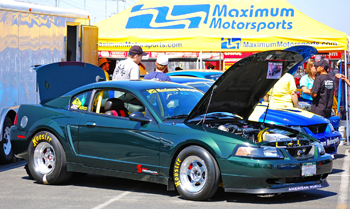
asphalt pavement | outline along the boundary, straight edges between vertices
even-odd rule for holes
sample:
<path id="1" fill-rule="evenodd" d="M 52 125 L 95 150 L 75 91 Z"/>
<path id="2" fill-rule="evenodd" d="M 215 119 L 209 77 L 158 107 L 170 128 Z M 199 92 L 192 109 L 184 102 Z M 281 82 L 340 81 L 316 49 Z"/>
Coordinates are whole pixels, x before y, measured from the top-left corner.
<path id="1" fill-rule="evenodd" d="M 170 192 L 166 190 L 166 186 L 157 184 L 96 175 L 78 174 L 74 175 L 70 181 L 63 185 L 48 185 L 38 184 L 33 180 L 29 179 L 24 168 L 26 161 L 22 160 L 6 165 L 0 165 L 0 208 L 10 209 L 21 208 L 35 209 L 46 208 L 54 209 L 57 208 L 92 208 L 96 209 L 115 208 L 150 208 L 154 209 L 161 208 L 252 208 L 267 208 L 300 209 L 304 208 L 311 209 L 343 209 L 350 208 L 349 186 L 350 152 L 350 146 L 347 145 L 343 146 L 339 146 L 338 153 L 335 157 L 333 167 L 333 171 L 328 177 L 329 187 L 317 190 L 305 191 L 272 195 L 255 195 L 231 193 L 226 193 L 220 188 L 214 197 L 207 201 L 190 201 L 182 199 L 176 191 Z"/>

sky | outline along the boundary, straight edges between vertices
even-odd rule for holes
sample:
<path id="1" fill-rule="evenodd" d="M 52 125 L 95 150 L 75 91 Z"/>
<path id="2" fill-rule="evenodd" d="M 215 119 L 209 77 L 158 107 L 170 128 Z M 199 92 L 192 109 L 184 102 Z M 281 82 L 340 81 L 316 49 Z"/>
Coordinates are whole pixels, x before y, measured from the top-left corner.
<path id="1" fill-rule="evenodd" d="M 346 33 L 350 36 L 350 17 L 349 13 L 350 7 L 350 0 L 286 0 L 297 9 L 306 15 L 317 21 L 322 23 L 335 29 Z M 119 11 L 120 12 L 136 3 L 139 0 L 68 0 L 17 0 L 19 1 L 28 2 L 51 6 L 56 6 L 57 3 L 59 7 L 66 8 L 87 10 L 90 14 L 91 24 L 94 24 L 114 15 Z M 119 5 L 118 10 L 117 5 Z"/>

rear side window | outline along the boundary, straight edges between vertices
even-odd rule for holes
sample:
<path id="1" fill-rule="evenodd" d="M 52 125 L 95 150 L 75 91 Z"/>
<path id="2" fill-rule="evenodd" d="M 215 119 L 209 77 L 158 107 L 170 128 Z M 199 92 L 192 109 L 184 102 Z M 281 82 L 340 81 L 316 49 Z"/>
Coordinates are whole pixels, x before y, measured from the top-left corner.
<path id="1" fill-rule="evenodd" d="M 91 97 L 92 91 L 87 91 L 76 95 L 72 97 L 70 104 L 70 109 L 86 111 L 88 111 L 89 102 Z"/>

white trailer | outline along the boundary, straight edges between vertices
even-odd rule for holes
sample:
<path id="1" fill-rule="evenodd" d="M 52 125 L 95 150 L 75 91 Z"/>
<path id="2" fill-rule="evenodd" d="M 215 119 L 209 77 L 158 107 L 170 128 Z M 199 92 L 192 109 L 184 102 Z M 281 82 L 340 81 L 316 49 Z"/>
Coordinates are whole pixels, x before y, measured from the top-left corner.
<path id="1" fill-rule="evenodd" d="M 39 103 L 36 79 L 36 74 L 33 68 L 35 66 L 64 61 L 82 61 L 97 65 L 98 59 L 98 51 L 97 47 L 98 37 L 98 28 L 94 26 L 90 26 L 90 20 L 89 15 L 86 11 L 73 9 L 64 9 L 8 0 L 0 0 L 0 109 L 0 164 L 9 163 L 13 156 L 11 143 L 9 139 L 9 127 L 13 124 L 16 114 L 17 106 L 21 104 L 29 104 Z"/>

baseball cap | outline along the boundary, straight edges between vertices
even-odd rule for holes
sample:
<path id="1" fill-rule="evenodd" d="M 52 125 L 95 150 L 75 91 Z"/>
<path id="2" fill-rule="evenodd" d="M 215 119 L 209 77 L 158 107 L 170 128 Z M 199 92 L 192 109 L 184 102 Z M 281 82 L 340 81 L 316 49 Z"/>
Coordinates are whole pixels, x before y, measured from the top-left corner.
<path id="1" fill-rule="evenodd" d="M 161 65 L 166 66 L 164 65 L 168 65 L 168 57 L 165 55 L 160 55 L 156 57 L 158 58 L 157 59 L 156 62 Z"/>
<path id="2" fill-rule="evenodd" d="M 98 65 L 99 67 L 103 64 L 107 62 L 111 62 L 109 61 L 105 58 L 100 58 L 98 62 Z"/>
<path id="3" fill-rule="evenodd" d="M 137 45 L 135 45 L 131 47 L 129 51 L 129 54 L 132 55 L 136 55 L 136 54 L 144 56 L 148 55 L 147 54 L 147 53 L 143 51 L 141 47 Z"/>
<path id="4" fill-rule="evenodd" d="M 325 71 L 326 70 L 329 68 L 329 64 L 326 60 L 322 60 L 318 62 L 315 62 L 314 65 L 316 67 L 320 67 L 318 66 L 324 67 Z"/>

